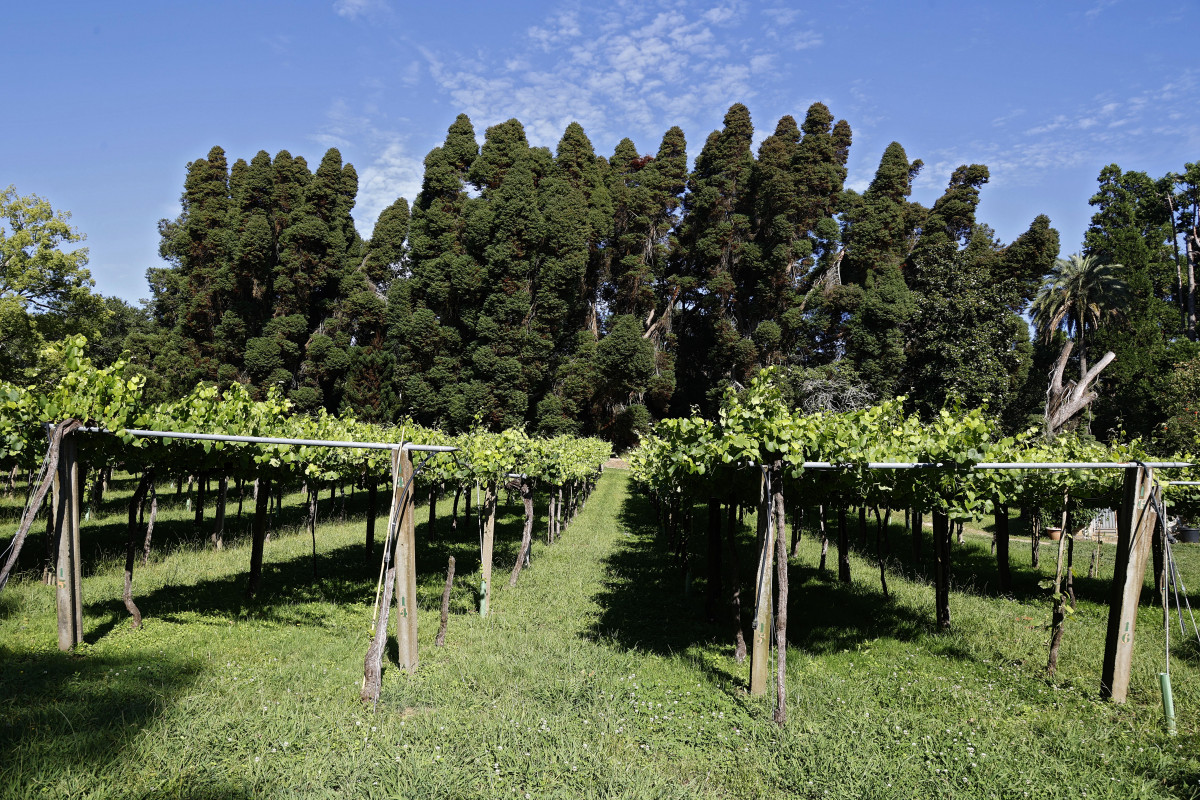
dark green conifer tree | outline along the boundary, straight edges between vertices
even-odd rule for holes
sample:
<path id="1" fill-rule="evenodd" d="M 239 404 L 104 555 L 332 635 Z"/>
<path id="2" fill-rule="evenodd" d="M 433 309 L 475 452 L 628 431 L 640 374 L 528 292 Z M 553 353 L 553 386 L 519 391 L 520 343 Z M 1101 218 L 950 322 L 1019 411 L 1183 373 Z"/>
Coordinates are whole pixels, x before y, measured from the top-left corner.
<path id="1" fill-rule="evenodd" d="M 913 298 L 902 275 L 902 266 L 912 244 L 911 239 L 925 212 L 919 205 L 908 202 L 912 181 L 922 166 L 920 159 L 910 163 L 902 147 L 894 142 L 887 147 L 872 183 L 847 214 L 846 247 L 842 278 L 861 285 L 861 293 L 847 329 L 846 350 L 859 373 L 878 398 L 896 394 L 905 360 L 904 330 L 915 309 Z"/>
<path id="2" fill-rule="evenodd" d="M 328 150 L 315 176 L 309 173 L 304 160 L 281 151 L 273 163 L 267 153 L 260 152 L 248 163 L 240 159 L 228 170 L 223 150 L 214 147 L 207 157 L 189 164 L 180 218 L 160 223 L 161 251 L 171 267 L 150 271 L 154 315 L 164 334 L 140 334 L 141 359 L 168 381 L 172 393 L 182 393 L 199 381 L 249 383 L 258 394 L 273 384 L 281 387 L 302 411 L 323 406 L 336 411 L 350 364 L 348 350 L 354 338 L 358 307 L 346 302 L 355 292 L 354 275 L 364 249 L 350 217 L 358 187 L 354 167 L 343 164 L 337 150 Z"/>
<path id="3" fill-rule="evenodd" d="M 1099 189 L 1089 202 L 1097 209 L 1084 239 L 1083 254 L 1106 264 L 1119 264 L 1116 274 L 1128 287 L 1127 306 L 1114 318 L 1097 328 L 1088 345 L 1096 354 L 1111 350 L 1117 355 L 1101 376 L 1100 397 L 1092 408 L 1095 418 L 1090 429 L 1101 437 L 1120 429 L 1132 434 L 1151 435 L 1168 416 L 1162 401 L 1166 391 L 1164 381 L 1175 363 L 1186 360 L 1192 348 L 1183 336 L 1179 306 L 1178 263 L 1173 252 L 1174 231 L 1164 185 L 1143 172 L 1123 171 L 1116 164 L 1104 167 L 1098 176 Z"/>
<path id="4" fill-rule="evenodd" d="M 672 314 L 679 290 L 678 284 L 668 279 L 671 233 L 675 225 L 687 177 L 686 142 L 681 128 L 673 127 L 665 134 L 655 156 L 639 155 L 632 141 L 624 138 L 618 145 L 610 162 L 610 193 L 612 201 L 611 235 L 606 248 L 608 279 L 601 287 L 601 296 L 610 313 L 609 336 L 616 330 L 615 319 L 625 315 L 636 317 L 644 328 L 642 336 L 652 346 L 655 368 L 645 384 L 632 393 L 646 406 L 645 418 L 666 414 L 675 385 Z M 614 414 L 624 414 L 623 420 L 642 419 L 642 412 L 624 412 L 620 404 L 602 404 L 594 429 L 608 431 L 616 421 Z"/>
<path id="5" fill-rule="evenodd" d="M 814 103 L 809 109 L 802 127 L 803 136 L 793 165 L 798 197 L 798 227 L 807 233 L 797 252 L 804 254 L 797 269 L 796 290 L 797 300 L 780 316 L 781 334 L 790 359 L 809 365 L 827 364 L 840 358 L 844 350 L 845 295 L 857 296 L 842 288 L 841 263 L 844 253 L 841 247 L 841 232 L 836 215 L 842 211 L 846 164 L 852 139 L 850 127 L 844 119 L 833 124 L 833 116 L 823 103 Z"/>
<path id="6" fill-rule="evenodd" d="M 750 149 L 753 133 L 749 112 L 744 105 L 734 104 L 725 115 L 723 129 L 710 133 L 689 177 L 678 234 L 674 273 L 684 311 L 679 322 L 678 363 L 685 366 L 679 377 L 685 405 L 699 404 L 711 410 L 720 395 L 722 383 L 731 380 L 743 381 L 757 364 L 757 350 L 752 339 L 737 327 L 737 288 L 743 260 L 751 241 L 753 204 L 750 184 L 754 159 Z"/>
<path id="7" fill-rule="evenodd" d="M 516 119 L 491 128 L 471 173 L 480 177 L 481 196 L 468 225 L 468 248 L 485 270 L 485 285 L 491 287 L 478 311 L 468 351 L 476 395 L 471 398 L 471 418 L 480 412 L 485 425 L 495 429 L 523 426 L 534 407 L 546 380 L 555 344 L 549 330 L 535 316 L 534 297 L 538 289 L 545 244 L 546 222 L 538 195 L 539 182 L 552 170 L 553 162 L 547 150 L 515 146 L 517 141 L 524 142 L 524 133 Z M 465 426 L 469 417 L 454 421 Z"/>
<path id="8" fill-rule="evenodd" d="M 560 140 L 552 169 L 538 187 L 544 218 L 544 258 L 535 280 L 537 288 L 534 300 L 539 327 L 545 330 L 554 347 L 537 403 L 537 429 L 546 433 L 587 430 L 596 424 L 589 413 L 590 405 L 585 398 L 596 391 L 586 378 L 594 373 L 588 362 L 596 349 L 590 344 L 600 338 L 600 282 L 603 275 L 603 260 L 613 217 L 607 162 L 598 159 L 580 124 L 571 122 Z"/>
<path id="9" fill-rule="evenodd" d="M 474 200 L 467 195 L 467 175 L 479 153 L 472 124 L 466 115 L 459 115 L 448 130 L 444 144 L 427 154 L 422 189 L 414 204 L 409 237 L 408 270 L 388 288 L 388 342 L 395 359 L 395 386 L 399 397 L 393 413 L 407 413 L 424 424 L 451 426 L 469 424 L 474 415 L 467 394 L 474 392 L 465 350 L 473 335 L 473 327 L 484 292 L 484 267 L 467 252 L 465 233 Z"/>
<path id="10" fill-rule="evenodd" d="M 738 329 L 749 333 L 756 346 L 759 365 L 783 364 L 787 348 L 780 322 L 796 300 L 795 287 L 803 262 L 813 253 L 807 227 L 801 227 L 802 203 L 795 166 L 799 159 L 801 132 L 792 116 L 784 116 L 778 123 L 774 133 L 762 142 L 753 170 L 750 189 L 753 207 L 753 242 L 737 275 L 737 301 L 735 305 Z"/>
<path id="11" fill-rule="evenodd" d="M 387 311 L 387 292 L 393 281 L 401 277 L 407 268 L 407 243 L 410 215 L 408 201 L 402 197 L 380 213 L 358 269 L 348 274 L 343 281 L 340 317 L 350 334 L 351 343 L 348 352 L 350 361 L 342 399 L 343 410 L 363 420 L 377 422 L 388 420 L 396 402 L 392 382 L 396 362 L 386 344 L 388 318 Z"/>

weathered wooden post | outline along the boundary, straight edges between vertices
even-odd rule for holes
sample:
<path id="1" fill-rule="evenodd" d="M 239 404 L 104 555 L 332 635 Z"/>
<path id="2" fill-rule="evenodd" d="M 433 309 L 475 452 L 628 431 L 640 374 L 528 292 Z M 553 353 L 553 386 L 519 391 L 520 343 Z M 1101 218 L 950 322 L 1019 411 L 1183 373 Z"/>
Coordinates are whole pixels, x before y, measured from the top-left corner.
<path id="1" fill-rule="evenodd" d="M 493 562 L 495 513 L 497 502 L 497 483 L 495 479 L 491 479 L 486 483 L 483 506 L 481 510 L 484 517 L 481 553 L 481 578 L 479 602 L 479 612 L 481 617 L 485 617 L 489 614 L 490 602 L 491 578 Z"/>
<path id="2" fill-rule="evenodd" d="M 1138 606 L 1154 531 L 1158 520 L 1151 497 L 1157 490 L 1153 484 L 1153 470 L 1145 466 L 1125 469 L 1123 502 L 1118 521 L 1118 539 L 1113 578 L 1110 593 L 1110 604 L 1100 693 L 1102 698 L 1121 703 L 1126 701 L 1131 673 L 1132 653 Z"/>
<path id="3" fill-rule="evenodd" d="M 58 545 L 56 569 L 58 642 L 60 650 L 69 650 L 83 641 L 80 548 L 80 514 L 81 510 L 78 459 L 75 435 L 67 434 L 62 438 L 57 471 L 53 482 L 55 534 Z"/>
<path id="4" fill-rule="evenodd" d="M 392 494 L 384 548 L 384 554 L 374 614 L 371 642 L 364 660 L 364 677 L 360 697 L 365 702 L 376 702 L 381 691 L 382 662 L 388 630 L 388 623 L 393 591 L 396 584 L 397 547 L 400 531 L 400 508 L 406 486 L 399 478 L 401 453 L 398 448 L 391 454 Z"/>
<path id="5" fill-rule="evenodd" d="M 418 639 L 416 595 L 415 534 L 415 488 L 412 484 L 414 473 L 410 452 L 402 447 L 399 457 L 403 501 L 399 510 L 396 552 L 397 641 L 399 666 L 410 674 L 415 673 L 418 665 Z"/>
<path id="6" fill-rule="evenodd" d="M 772 598 L 775 540 L 776 530 L 769 518 L 773 512 L 773 499 L 767 491 L 766 477 L 768 469 L 763 466 L 760 487 L 760 496 L 757 508 L 759 539 L 761 547 L 756 579 L 755 619 L 753 625 L 751 662 L 750 691 L 752 695 L 766 695 L 769 673 L 768 662 L 772 613 Z"/>

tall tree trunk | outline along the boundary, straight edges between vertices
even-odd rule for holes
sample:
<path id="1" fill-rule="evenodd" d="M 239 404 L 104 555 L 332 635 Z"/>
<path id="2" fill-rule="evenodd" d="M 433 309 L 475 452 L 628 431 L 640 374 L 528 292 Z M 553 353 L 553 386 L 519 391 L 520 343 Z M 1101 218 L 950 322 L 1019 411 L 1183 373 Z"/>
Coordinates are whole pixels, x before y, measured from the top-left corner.
<path id="1" fill-rule="evenodd" d="M 378 479 L 372 475 L 367 478 L 367 490 L 368 502 L 365 538 L 365 561 L 369 566 L 373 560 L 373 550 L 375 538 L 375 530 L 377 514 L 378 486 Z"/>
<path id="2" fill-rule="evenodd" d="M 915 509 L 911 514 L 911 529 L 913 556 L 914 563 L 917 564 L 921 563 L 921 558 L 923 531 L 923 514 Z"/>
<path id="3" fill-rule="evenodd" d="M 54 586 L 56 582 L 55 561 L 58 548 L 58 543 L 55 536 L 55 504 L 51 496 L 44 501 L 46 506 L 46 523 L 45 538 L 46 546 L 44 555 L 42 583 L 49 586 Z M 15 557 L 10 554 L 11 558 L 15 561 Z M 48 477 L 48 481 L 53 479 Z"/>
<path id="4" fill-rule="evenodd" d="M 209 539 L 216 550 L 223 550 L 223 536 L 225 520 L 227 492 L 228 488 L 228 474 L 222 470 L 218 483 L 218 496 L 215 511 L 214 531 Z"/>
<path id="5" fill-rule="evenodd" d="M 1031 526 L 1031 565 L 1036 568 L 1040 566 L 1040 548 L 1042 529 L 1041 513 L 1039 509 L 1039 513 L 1035 514 Z"/>
<path id="6" fill-rule="evenodd" d="M 839 505 L 837 511 L 838 533 L 838 555 L 839 581 L 845 583 L 851 583 L 850 565 L 848 560 L 849 538 L 847 526 L 847 509 L 845 505 Z"/>
<path id="7" fill-rule="evenodd" d="M 307 485 L 308 505 L 307 526 L 312 542 L 312 568 L 314 581 L 318 580 L 317 563 L 317 547 L 315 534 L 319 510 L 319 484 L 311 483 Z"/>
<path id="8" fill-rule="evenodd" d="M 451 555 L 448 560 L 448 569 L 442 597 L 440 617 L 440 626 L 435 639 L 435 646 L 440 647 L 444 646 L 448 623 L 449 602 L 453 585 L 455 570 L 455 559 Z"/>
<path id="9" fill-rule="evenodd" d="M 463 491 L 463 484 L 457 484 L 456 487 L 452 507 L 452 512 L 451 531 L 456 531 L 458 519 L 460 498 L 461 498 Z"/>
<path id="10" fill-rule="evenodd" d="M 1085 408 L 1098 397 L 1098 393 L 1089 390 L 1104 368 L 1117 357 L 1110 350 L 1093 366 L 1081 372 L 1081 379 L 1077 382 L 1071 382 L 1064 388 L 1063 377 L 1066 365 L 1075 343 L 1069 339 L 1064 345 L 1052 370 L 1044 410 L 1046 436 L 1052 437 L 1061 431 L 1063 427 L 1076 413 Z M 1086 356 L 1081 360 L 1086 365 Z"/>
<path id="11" fill-rule="evenodd" d="M 520 494 L 524 508 L 525 516 L 520 550 L 510 578 L 509 586 L 515 588 L 521 569 L 529 563 L 532 540 L 532 535 L 534 520 L 533 484 L 532 479 L 523 476 L 520 480 Z"/>
<path id="12" fill-rule="evenodd" d="M 103 464 L 97 471 L 92 488 L 91 506 L 98 515 L 102 505 L 107 484 L 105 472 L 106 468 Z"/>
<path id="13" fill-rule="evenodd" d="M 1062 589 L 1062 585 L 1064 546 L 1069 536 L 1064 529 L 1064 534 L 1060 537 L 1058 545 L 1054 585 L 1052 623 L 1052 635 L 1046 671 L 1048 677 L 1053 678 L 1056 671 L 1059 652 L 1064 631 L 1066 597 Z"/>
<path id="14" fill-rule="evenodd" d="M 1067 561 L 1064 579 L 1064 590 L 1072 609 L 1076 609 L 1076 600 L 1073 583 L 1073 553 L 1074 535 L 1071 535 L 1067 543 Z"/>
<path id="15" fill-rule="evenodd" d="M 739 526 L 737 519 L 737 504 L 729 503 L 726 507 L 726 536 L 728 555 L 728 560 L 730 565 L 731 609 L 734 625 L 735 660 L 740 664 L 745 660 L 747 652 L 742 620 L 741 597 L 740 562 L 737 544 L 737 530 Z"/>
<path id="16" fill-rule="evenodd" d="M 937 627 L 942 630 L 948 630 L 951 624 L 949 600 L 951 543 L 950 522 L 948 517 L 944 512 L 933 510 L 933 535 L 935 551 L 935 598 Z"/>
<path id="17" fill-rule="evenodd" d="M 498 495 L 496 479 L 489 479 L 485 486 L 485 492 L 481 512 L 484 517 L 481 553 L 480 617 L 487 616 L 490 609 L 490 600 L 492 592 L 492 579 L 495 517 Z"/>
<path id="18" fill-rule="evenodd" d="M 1088 574 L 1089 579 L 1098 577 L 1100 561 L 1101 545 L 1101 534 L 1098 528 L 1095 531 L 1095 540 L 1090 559 Z"/>
<path id="19" fill-rule="evenodd" d="M 149 488 L 150 502 L 150 512 L 146 527 L 143 546 L 142 561 L 142 567 L 146 566 L 151 548 L 152 538 L 157 516 L 157 500 L 156 489 L 153 482 Z"/>
<path id="20" fill-rule="evenodd" d="M 438 495 L 438 484 L 434 482 L 430 485 L 429 495 L 428 536 L 433 537 L 436 532 L 436 506 Z"/>
<path id="21" fill-rule="evenodd" d="M 821 545 L 819 567 L 820 572 L 825 572 L 827 562 L 827 557 L 829 546 L 829 540 L 826 521 L 826 508 L 823 504 L 818 506 L 818 516 L 819 534 Z"/>
<path id="22" fill-rule="evenodd" d="M 253 598 L 258 590 L 261 581 L 262 567 L 270 512 L 271 496 L 271 479 L 260 477 L 257 481 L 258 487 L 253 525 L 250 569 L 245 593 L 248 600 Z"/>
<path id="23" fill-rule="evenodd" d="M 1187 295 L 1185 293 L 1183 279 L 1183 272 L 1178 241 L 1178 233 L 1179 229 L 1173 195 L 1171 191 L 1167 191 L 1165 197 L 1170 216 L 1172 231 L 1172 244 L 1177 273 L 1177 295 L 1180 304 L 1181 328 L 1186 334 L 1189 332 L 1188 323 Z M 1185 241 L 1188 235 L 1185 230 Z"/>
<path id="24" fill-rule="evenodd" d="M 884 508 L 884 516 L 882 534 L 883 554 L 889 556 L 891 555 L 890 536 L 890 518 L 892 514 L 892 508 Z"/>
<path id="25" fill-rule="evenodd" d="M 786 537 L 786 504 L 783 493 L 782 487 L 783 483 L 782 478 L 782 466 L 779 466 L 773 487 L 775 488 L 774 496 L 772 500 L 772 506 L 776 521 L 776 535 L 781 538 Z"/>
<path id="26" fill-rule="evenodd" d="M 153 470 L 147 469 L 143 473 L 129 502 L 123 598 L 123 602 L 132 619 L 132 627 L 139 628 L 142 623 L 142 614 L 133 600 L 132 591 L 133 572 L 137 553 L 139 527 L 138 522 L 138 514 L 149 487 L 153 480 Z"/>
<path id="27" fill-rule="evenodd" d="M 804 517 L 804 508 L 798 505 L 795 510 L 789 553 L 789 558 L 794 558 L 797 556 L 798 548 L 802 532 Z"/>
<path id="28" fill-rule="evenodd" d="M 707 620 L 711 623 L 716 623 L 721 598 L 723 594 L 722 579 L 724 568 L 722 561 L 721 534 L 721 505 L 719 499 L 710 497 L 707 503 L 708 512 L 707 531 L 707 561 L 708 575 L 705 607 Z"/>
<path id="29" fill-rule="evenodd" d="M 1011 593 L 1011 574 L 1009 556 L 1010 532 L 1010 520 L 1007 506 L 995 505 L 995 531 L 996 553 L 999 593 L 1006 594 Z"/>
<path id="30" fill-rule="evenodd" d="M 882 550 L 883 546 L 884 531 L 887 523 L 881 516 L 880 510 L 877 505 L 874 510 L 877 523 L 875 553 L 879 568 L 882 592 L 885 598 L 890 598 L 890 594 L 887 586 L 885 564 Z M 887 514 L 890 516 L 890 509 Z"/>
<path id="31" fill-rule="evenodd" d="M 1193 341 L 1197 341 L 1196 284 L 1196 265 L 1197 259 L 1200 255 L 1200 228 L 1194 225 L 1185 233 L 1185 244 L 1187 256 L 1186 329 L 1187 337 Z"/>

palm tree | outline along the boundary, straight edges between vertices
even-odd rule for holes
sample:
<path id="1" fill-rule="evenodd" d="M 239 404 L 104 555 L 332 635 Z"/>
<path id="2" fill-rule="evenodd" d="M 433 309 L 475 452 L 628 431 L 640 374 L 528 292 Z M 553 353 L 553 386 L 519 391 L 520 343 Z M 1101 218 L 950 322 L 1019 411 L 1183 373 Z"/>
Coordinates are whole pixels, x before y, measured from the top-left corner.
<path id="1" fill-rule="evenodd" d="M 1073 254 L 1066 259 L 1057 259 L 1051 272 L 1032 303 L 1031 312 L 1034 324 L 1039 334 L 1048 342 L 1056 330 L 1063 329 L 1079 346 L 1081 380 L 1087 373 L 1086 334 L 1100 326 L 1104 318 L 1118 314 L 1128 293 L 1126 285 L 1115 273 L 1122 265 L 1100 263 L 1096 257 Z"/>

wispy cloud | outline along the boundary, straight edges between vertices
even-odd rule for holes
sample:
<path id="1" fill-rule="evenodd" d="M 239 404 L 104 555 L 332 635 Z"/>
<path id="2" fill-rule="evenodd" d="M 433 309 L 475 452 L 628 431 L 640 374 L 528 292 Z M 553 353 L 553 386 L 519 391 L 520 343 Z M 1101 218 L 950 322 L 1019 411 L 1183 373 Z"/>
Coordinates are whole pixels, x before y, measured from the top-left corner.
<path id="1" fill-rule="evenodd" d="M 393 134 L 383 138 L 388 140 L 374 161 L 361 171 L 359 178 L 359 187 L 356 212 L 356 224 L 361 235 L 368 238 L 379 214 L 399 197 L 405 197 L 411 204 L 420 190 L 423 177 L 423 159 L 409 152 L 405 144 L 398 135 Z"/>
<path id="2" fill-rule="evenodd" d="M 769 70 L 773 58 L 741 25 L 747 12 L 742 4 L 725 2 L 711 5 L 675 3 L 649 8 L 631 1 L 612 6 L 570 6 L 527 30 L 525 38 L 500 51 L 464 55 L 421 49 L 430 75 L 457 108 L 464 110 L 480 128 L 515 116 L 523 122 L 533 143 L 554 146 L 568 122 L 579 121 L 596 141 L 630 135 L 661 137 L 663 119 L 686 127 L 700 118 L 711 118 L 712 109 L 753 98 L 758 86 L 752 75 Z M 646 150 L 658 143 L 645 140 L 639 145 Z"/>
<path id="3" fill-rule="evenodd" d="M 801 13 L 800 9 L 789 7 L 782 7 L 780 8 L 771 8 L 763 10 L 763 14 L 770 18 L 776 26 L 786 26 L 791 24 L 801 17 Z"/>
<path id="4" fill-rule="evenodd" d="M 325 123 L 320 130 L 308 137 L 324 147 L 353 148 L 376 153 L 366 166 L 358 162 L 359 184 L 354 217 L 361 236 L 369 237 L 379 214 L 399 197 L 405 197 L 411 203 L 419 192 L 423 177 L 423 154 L 412 153 L 405 134 L 378 126 L 373 116 L 374 107 L 358 108 L 345 99 L 336 99 L 325 112 Z"/>
<path id="5" fill-rule="evenodd" d="M 1001 127 L 1012 121 L 1024 116 L 1027 111 L 1023 108 L 1017 108 L 1011 110 L 1004 114 L 991 120 L 994 127 Z"/>
<path id="6" fill-rule="evenodd" d="M 804 50 L 817 47 L 823 44 L 823 37 L 819 32 L 812 30 L 803 30 L 790 35 L 792 47 L 796 50 Z"/>
<path id="7" fill-rule="evenodd" d="M 1112 7 L 1118 4 L 1119 0 L 1099 0 L 1094 5 L 1085 12 L 1085 16 L 1089 19 L 1094 19 L 1107 9 Z"/>
<path id="8" fill-rule="evenodd" d="M 386 0 L 335 0 L 332 7 L 337 15 L 353 20 L 366 16 L 378 11 L 387 10 L 388 6 Z"/>
<path id="9" fill-rule="evenodd" d="M 1020 117 L 1024 121 L 1031 113 L 1017 109 L 993 120 L 994 133 L 992 138 L 933 152 L 917 186 L 927 189 L 942 187 L 955 166 L 971 162 L 989 164 L 994 185 L 1027 186 L 1037 185 L 1047 172 L 1115 162 L 1134 170 L 1149 150 L 1165 147 L 1180 150 L 1179 162 L 1182 167 L 1187 146 L 1200 142 L 1200 126 L 1194 114 L 1179 110 L 1193 108 L 1200 100 L 1196 73 L 1185 71 L 1158 85 L 1119 98 L 1108 95 L 1093 98 L 1092 102 L 1049 115 L 1024 129 L 1014 130 L 1006 124 Z"/>

